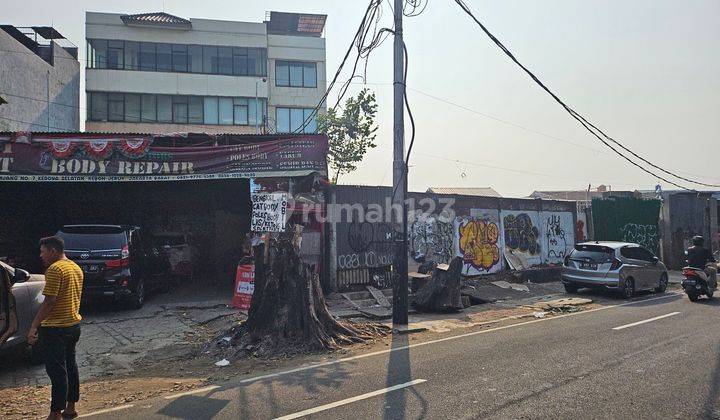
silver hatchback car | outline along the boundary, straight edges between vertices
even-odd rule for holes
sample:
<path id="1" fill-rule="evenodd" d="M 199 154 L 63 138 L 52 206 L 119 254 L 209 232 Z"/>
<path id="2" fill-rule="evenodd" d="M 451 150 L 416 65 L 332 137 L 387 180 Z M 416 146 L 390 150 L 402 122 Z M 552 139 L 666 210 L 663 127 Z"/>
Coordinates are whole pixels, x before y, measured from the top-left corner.
<path id="1" fill-rule="evenodd" d="M 638 290 L 653 290 L 659 293 L 666 291 L 668 280 L 668 275 L 666 267 L 653 253 L 638 244 L 621 242 L 587 242 L 576 245 L 573 250 L 565 259 L 562 274 L 562 281 L 567 292 L 574 293 L 580 288 L 585 287 L 618 291 L 626 298 L 631 298 Z"/>

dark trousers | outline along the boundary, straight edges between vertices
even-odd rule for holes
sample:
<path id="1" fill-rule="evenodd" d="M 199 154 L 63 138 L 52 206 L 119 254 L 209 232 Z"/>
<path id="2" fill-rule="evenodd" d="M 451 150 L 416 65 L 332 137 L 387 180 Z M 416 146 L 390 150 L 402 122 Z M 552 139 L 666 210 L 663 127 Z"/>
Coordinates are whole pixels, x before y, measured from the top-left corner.
<path id="1" fill-rule="evenodd" d="M 47 373 L 51 381 L 52 389 L 51 411 L 57 412 L 65 409 L 67 401 L 75 402 L 79 401 L 79 376 L 77 364 L 75 347 L 79 340 L 81 332 L 80 324 L 69 327 L 40 327 L 38 331 L 39 340 Z"/>

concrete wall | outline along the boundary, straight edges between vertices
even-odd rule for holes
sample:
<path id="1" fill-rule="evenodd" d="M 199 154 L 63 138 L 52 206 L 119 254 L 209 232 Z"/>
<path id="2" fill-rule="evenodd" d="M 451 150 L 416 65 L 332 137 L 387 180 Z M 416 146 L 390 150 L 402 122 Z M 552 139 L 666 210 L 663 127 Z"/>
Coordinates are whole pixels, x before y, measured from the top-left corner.
<path id="1" fill-rule="evenodd" d="M 718 202 L 708 193 L 664 193 L 661 222 L 663 260 L 670 269 L 681 269 L 685 264 L 685 251 L 691 244 L 692 237 L 697 235 L 705 237 L 706 247 L 710 247 L 714 251 L 718 250 L 718 219 L 717 210 Z"/>
<path id="2" fill-rule="evenodd" d="M 457 256 L 464 260 L 463 274 L 469 276 L 489 274 L 509 268 L 521 269 L 536 265 L 561 263 L 575 243 L 576 202 L 418 193 L 409 193 L 408 252 L 410 271 L 417 270 L 419 257 L 438 262 L 448 262 Z M 330 253 L 334 260 L 330 264 L 331 275 L 335 275 L 334 281 L 341 289 L 350 285 L 374 283 L 386 287 L 390 281 L 390 267 L 392 263 L 392 239 L 394 232 L 392 218 L 387 217 L 392 189 L 388 187 L 336 186 L 332 190 L 328 213 L 331 244 L 334 248 Z"/>
<path id="3" fill-rule="evenodd" d="M 0 55 L 0 91 L 7 104 L 0 105 L 0 130 L 11 131 L 79 131 L 80 113 L 79 100 L 80 78 L 79 62 L 57 44 L 53 44 L 53 66 L 18 42 L 4 31 L 0 31 L 0 47 L 3 51 Z"/>

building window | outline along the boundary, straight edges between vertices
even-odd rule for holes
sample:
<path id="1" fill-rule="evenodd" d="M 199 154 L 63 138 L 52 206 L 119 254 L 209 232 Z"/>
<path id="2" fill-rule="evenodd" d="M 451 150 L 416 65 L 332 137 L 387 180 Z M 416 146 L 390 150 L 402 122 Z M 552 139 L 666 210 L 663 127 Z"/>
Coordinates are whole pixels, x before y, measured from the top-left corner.
<path id="1" fill-rule="evenodd" d="M 127 70 L 140 70 L 140 44 L 137 42 L 125 41 L 124 46 L 124 68 Z"/>
<path id="2" fill-rule="evenodd" d="M 263 48 L 193 45 L 183 44 L 169 44 L 114 40 L 87 39 L 87 68 L 104 68 L 131 70 L 174 72 L 185 72 L 245 76 L 267 76 L 267 50 Z M 306 82 L 311 83 L 312 76 Z"/>
<path id="3" fill-rule="evenodd" d="M 125 115 L 124 120 L 128 122 L 140 122 L 141 114 L 141 98 L 139 94 L 125 94 Z"/>
<path id="4" fill-rule="evenodd" d="M 276 61 L 276 68 L 275 72 L 276 86 L 285 87 L 296 87 L 317 88 L 317 67 L 316 63 L 308 62 Z"/>
<path id="5" fill-rule="evenodd" d="M 188 97 L 184 96 L 173 96 L 173 123 L 186 124 L 188 123 Z"/>
<path id="6" fill-rule="evenodd" d="M 172 67 L 174 72 L 188 72 L 188 54 L 187 45 L 182 45 L 176 44 L 172 46 Z"/>
<path id="7" fill-rule="evenodd" d="M 109 93 L 108 96 L 108 121 L 124 121 L 124 95 L 120 93 Z"/>
<path id="8" fill-rule="evenodd" d="M 180 95 L 167 95 L 120 93 L 88 92 L 88 121 L 138 122 L 151 123 L 156 122 L 165 123 L 207 125 L 255 125 L 257 114 L 257 125 L 261 124 L 265 119 L 267 100 L 263 98 L 257 98 L 257 104 L 255 98 L 228 97 L 211 97 Z"/>
<path id="9" fill-rule="evenodd" d="M 167 95 L 157 95 L 157 122 L 172 122 L 172 101 L 171 96 Z"/>
<path id="10" fill-rule="evenodd" d="M 93 92 L 90 96 L 91 100 L 90 107 L 91 111 L 90 116 L 91 120 L 96 121 L 107 121 L 107 94 L 99 92 Z"/>
<path id="11" fill-rule="evenodd" d="M 282 108 L 278 107 L 276 110 L 276 131 L 279 133 L 314 133 L 317 131 L 316 116 L 313 108 Z"/>
<path id="12" fill-rule="evenodd" d="M 156 71 L 156 45 L 153 43 L 149 43 L 143 42 L 140 46 L 140 70 L 147 71 Z"/>
<path id="13" fill-rule="evenodd" d="M 156 44 L 157 66 L 157 71 L 163 71 L 168 72 L 172 71 L 172 48 L 170 44 Z"/>
<path id="14" fill-rule="evenodd" d="M 154 122 L 157 120 L 156 113 L 156 95 L 148 94 L 143 94 L 142 97 L 141 108 L 142 122 Z"/>

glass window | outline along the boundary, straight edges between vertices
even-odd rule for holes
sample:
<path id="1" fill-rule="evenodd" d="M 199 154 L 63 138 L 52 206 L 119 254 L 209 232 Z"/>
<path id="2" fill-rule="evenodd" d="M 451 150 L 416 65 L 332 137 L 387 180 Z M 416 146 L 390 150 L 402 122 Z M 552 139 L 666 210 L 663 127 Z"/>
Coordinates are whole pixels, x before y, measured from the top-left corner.
<path id="1" fill-rule="evenodd" d="M 124 65 L 126 70 L 138 70 L 140 67 L 140 47 L 138 42 L 129 41 L 125 41 L 124 48 Z"/>
<path id="2" fill-rule="evenodd" d="M 109 93 L 108 96 L 108 121 L 124 121 L 124 95 L 121 93 Z"/>
<path id="3" fill-rule="evenodd" d="M 124 65 L 124 58 L 123 41 L 118 41 L 112 40 L 108 41 L 107 60 L 107 69 L 123 69 Z"/>
<path id="4" fill-rule="evenodd" d="M 267 76 L 267 50 L 263 48 L 264 49 L 260 49 L 260 54 L 261 76 Z"/>
<path id="5" fill-rule="evenodd" d="M 276 108 L 276 131 L 279 133 L 286 133 L 290 132 L 290 108 Z"/>
<path id="6" fill-rule="evenodd" d="M 218 51 L 217 47 L 211 46 L 203 46 L 203 73 L 210 74 L 218 74 Z"/>
<path id="7" fill-rule="evenodd" d="M 204 107 L 203 111 L 204 121 L 205 124 L 218 124 L 218 98 L 208 97 L 204 97 Z"/>
<path id="8" fill-rule="evenodd" d="M 303 109 L 291 108 L 290 111 L 290 124 L 291 132 L 298 132 L 303 125 L 304 121 L 304 114 Z"/>
<path id="9" fill-rule="evenodd" d="M 173 71 L 178 72 L 188 72 L 188 53 L 186 45 L 178 44 L 173 44 L 172 47 L 172 61 Z"/>
<path id="10" fill-rule="evenodd" d="M 107 121 L 107 94 L 99 92 L 92 92 L 90 96 L 91 96 L 91 121 Z"/>
<path id="11" fill-rule="evenodd" d="M 141 111 L 140 94 L 125 94 L 125 121 L 132 122 L 140 122 L 140 109 Z"/>
<path id="12" fill-rule="evenodd" d="M 157 118 L 158 122 L 172 122 L 172 103 L 171 96 L 167 95 L 157 95 Z"/>
<path id="13" fill-rule="evenodd" d="M 218 47 L 218 64 L 219 74 L 229 75 L 233 75 L 233 56 L 231 47 Z"/>
<path id="14" fill-rule="evenodd" d="M 234 120 L 233 115 L 233 98 L 219 98 L 219 124 L 224 125 L 232 125 Z"/>
<path id="15" fill-rule="evenodd" d="M 97 68 L 102 69 L 107 68 L 107 40 L 88 40 L 90 56 L 89 54 L 88 59 L 88 67 L 93 68 Z"/>
<path id="16" fill-rule="evenodd" d="M 172 71 L 172 49 L 170 44 L 156 44 L 157 64 L 157 71 Z"/>
<path id="17" fill-rule="evenodd" d="M 257 124 L 262 125 L 265 119 L 264 119 L 266 112 L 266 104 L 265 99 L 261 98 L 256 101 L 254 98 L 248 98 L 248 107 L 249 119 L 248 123 L 251 125 L 255 125 Z M 256 111 L 256 107 L 259 108 L 259 112 Z M 259 118 L 256 122 L 256 117 L 257 115 Z"/>
<path id="18" fill-rule="evenodd" d="M 317 129 L 316 114 L 315 109 L 304 109 L 304 121 L 308 121 L 306 126 L 304 130 L 305 133 L 316 133 Z"/>
<path id="19" fill-rule="evenodd" d="M 187 124 L 188 120 L 188 98 L 185 96 L 173 96 L 173 123 Z"/>
<path id="20" fill-rule="evenodd" d="M 317 87 L 316 63 L 303 63 L 303 87 Z"/>
<path id="21" fill-rule="evenodd" d="M 249 75 L 258 76 L 262 75 L 260 64 L 260 49 L 255 48 L 248 49 L 247 59 L 248 73 Z"/>
<path id="22" fill-rule="evenodd" d="M 147 43 L 143 42 L 140 46 L 140 69 L 144 71 L 156 71 L 156 49 L 154 43 Z"/>
<path id="23" fill-rule="evenodd" d="M 234 119 L 233 123 L 236 125 L 248 125 L 248 100 L 244 98 L 234 98 Z"/>
<path id="24" fill-rule="evenodd" d="M 198 45 L 188 45 L 189 67 L 188 71 L 195 73 L 203 73 L 203 56 L 202 52 L 203 50 L 202 46 Z"/>
<path id="25" fill-rule="evenodd" d="M 233 74 L 238 75 L 248 75 L 248 48 L 239 48 L 235 47 L 237 48 L 233 48 Z"/>
<path id="26" fill-rule="evenodd" d="M 289 66 L 290 82 L 290 86 L 295 87 L 303 87 L 303 69 L 302 65 L 298 65 L 297 63 L 293 63 Z"/>
<path id="27" fill-rule="evenodd" d="M 285 61 L 276 61 L 276 71 L 275 69 L 276 86 L 289 86 L 290 81 L 289 76 L 289 63 Z"/>
<path id="28" fill-rule="evenodd" d="M 189 96 L 188 117 L 188 122 L 191 124 L 203 124 L 203 98 L 199 96 Z"/>
<path id="29" fill-rule="evenodd" d="M 142 122 L 152 122 L 156 121 L 156 96 L 151 94 L 143 94 L 142 97 L 142 119 L 141 117 Z"/>

